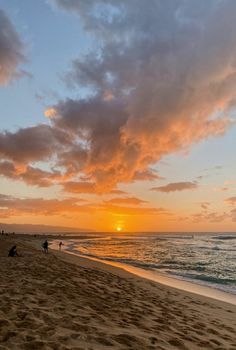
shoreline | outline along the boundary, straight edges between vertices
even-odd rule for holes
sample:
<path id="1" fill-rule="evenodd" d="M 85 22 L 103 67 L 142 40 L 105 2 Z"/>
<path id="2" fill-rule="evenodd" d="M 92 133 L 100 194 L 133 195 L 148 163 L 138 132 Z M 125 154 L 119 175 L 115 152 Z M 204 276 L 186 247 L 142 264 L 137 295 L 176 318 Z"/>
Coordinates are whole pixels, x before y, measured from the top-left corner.
<path id="1" fill-rule="evenodd" d="M 64 249 L 60 252 L 67 254 L 75 256 L 79 258 L 86 259 L 97 262 L 101 264 L 108 265 L 115 268 L 121 269 L 131 274 L 151 281 L 157 283 L 186 292 L 220 301 L 234 305 L 236 305 L 236 295 L 214 288 L 215 287 L 206 286 L 192 282 L 187 281 L 158 273 L 159 272 L 150 271 L 130 265 L 123 263 L 105 260 L 93 257 L 85 256 L 84 255 L 75 253 L 69 250 Z M 58 252 L 58 246 L 56 243 L 54 247 L 50 246 L 53 251 Z"/>
<path id="2" fill-rule="evenodd" d="M 236 306 L 231 304 L 181 290 L 142 278 L 120 268 L 85 258 L 50 249 L 48 254 L 43 253 L 41 246 L 42 240 L 30 237 L 1 238 L 0 251 L 1 297 L 0 320 L 0 347 L 7 350 L 18 349 L 65 350 L 103 350 L 107 349 L 120 350 L 132 349 L 139 350 L 171 350 L 175 349 L 186 350 L 194 350 L 205 349 L 211 350 L 228 349 L 236 349 Z M 13 258 L 7 257 L 7 253 L 13 244 L 17 245 L 20 256 Z"/>

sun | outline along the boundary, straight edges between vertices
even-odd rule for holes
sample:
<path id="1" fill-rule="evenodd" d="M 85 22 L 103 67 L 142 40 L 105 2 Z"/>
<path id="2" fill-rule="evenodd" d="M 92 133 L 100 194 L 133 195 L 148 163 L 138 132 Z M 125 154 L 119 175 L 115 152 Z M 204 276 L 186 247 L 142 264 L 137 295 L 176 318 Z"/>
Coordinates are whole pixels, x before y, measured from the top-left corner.
<path id="1" fill-rule="evenodd" d="M 118 226 L 117 228 L 116 226 L 116 231 L 119 232 L 120 232 L 122 231 L 122 227 Z"/>

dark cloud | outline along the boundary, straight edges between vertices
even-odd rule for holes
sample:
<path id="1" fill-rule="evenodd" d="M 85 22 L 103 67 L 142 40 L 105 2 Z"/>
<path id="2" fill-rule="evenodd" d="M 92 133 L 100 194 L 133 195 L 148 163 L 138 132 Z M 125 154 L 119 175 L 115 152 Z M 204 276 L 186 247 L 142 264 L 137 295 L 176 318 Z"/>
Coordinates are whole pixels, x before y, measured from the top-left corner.
<path id="1" fill-rule="evenodd" d="M 7 161 L 1 161 L 0 164 L 0 174 L 6 177 L 13 178 L 11 179 L 15 179 L 17 178 L 16 169 L 14 165 L 14 163 Z"/>
<path id="2" fill-rule="evenodd" d="M 202 209 L 205 211 L 207 211 L 209 209 L 210 203 L 211 202 L 201 202 L 200 204 Z"/>
<path id="3" fill-rule="evenodd" d="M 53 154 L 57 153 L 66 146 L 71 143 L 71 138 L 65 133 L 61 130 L 43 124 L 39 124 L 39 125 L 31 127 L 25 128 L 20 129 L 14 133 L 6 132 L 0 133 L 0 155 L 2 159 L 11 160 L 15 161 L 17 163 L 25 163 L 44 160 L 48 160 Z"/>
<path id="4" fill-rule="evenodd" d="M 17 70 L 20 64 L 25 61 L 23 46 L 22 42 L 19 36 L 11 22 L 4 12 L 4 11 L 0 9 L 0 86 L 8 83 L 11 79 L 23 74 Z"/>
<path id="5" fill-rule="evenodd" d="M 167 193 L 176 191 L 191 190 L 198 188 L 198 186 L 196 183 L 192 182 L 179 182 L 175 183 L 170 183 L 164 186 L 156 187 L 151 188 L 152 191 L 158 191 Z"/>

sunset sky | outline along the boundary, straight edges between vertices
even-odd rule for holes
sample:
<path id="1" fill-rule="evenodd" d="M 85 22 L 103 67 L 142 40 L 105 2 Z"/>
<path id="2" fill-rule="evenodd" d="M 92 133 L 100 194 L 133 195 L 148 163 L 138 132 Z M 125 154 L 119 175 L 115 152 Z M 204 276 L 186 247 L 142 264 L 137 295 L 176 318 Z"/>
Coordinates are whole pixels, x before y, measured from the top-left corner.
<path id="1" fill-rule="evenodd" d="M 236 231 L 236 0 L 147 0 L 39 0 L 0 0 L 0 98 L 1 114 L 0 135 L 0 222 L 7 223 L 55 225 L 102 231 Z"/>

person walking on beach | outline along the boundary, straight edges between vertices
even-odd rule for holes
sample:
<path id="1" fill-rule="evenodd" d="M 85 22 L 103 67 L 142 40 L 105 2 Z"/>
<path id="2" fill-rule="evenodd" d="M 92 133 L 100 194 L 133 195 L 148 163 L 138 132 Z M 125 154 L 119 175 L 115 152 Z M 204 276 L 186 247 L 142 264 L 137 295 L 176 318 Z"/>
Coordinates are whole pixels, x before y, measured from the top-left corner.
<path id="1" fill-rule="evenodd" d="M 59 251 L 61 251 L 61 247 L 63 244 L 60 240 L 59 247 Z"/>
<path id="2" fill-rule="evenodd" d="M 48 253 L 48 242 L 46 239 L 45 241 L 42 246 L 43 246 L 44 252 L 44 253 Z"/>
<path id="3" fill-rule="evenodd" d="M 12 257 L 19 256 L 17 252 L 16 245 L 15 245 L 9 250 L 8 257 Z"/>

